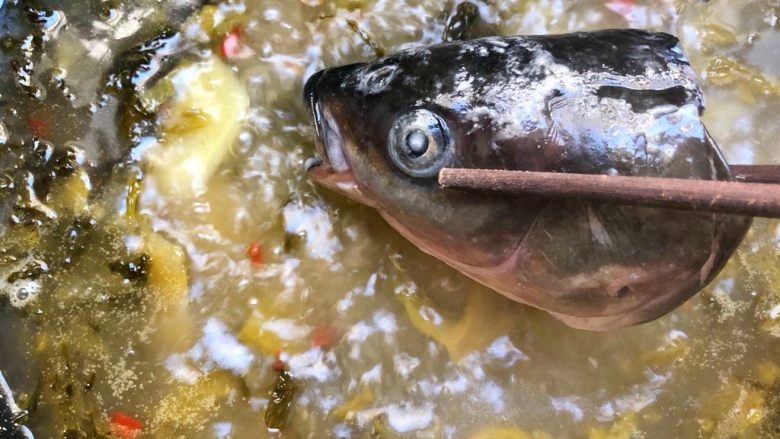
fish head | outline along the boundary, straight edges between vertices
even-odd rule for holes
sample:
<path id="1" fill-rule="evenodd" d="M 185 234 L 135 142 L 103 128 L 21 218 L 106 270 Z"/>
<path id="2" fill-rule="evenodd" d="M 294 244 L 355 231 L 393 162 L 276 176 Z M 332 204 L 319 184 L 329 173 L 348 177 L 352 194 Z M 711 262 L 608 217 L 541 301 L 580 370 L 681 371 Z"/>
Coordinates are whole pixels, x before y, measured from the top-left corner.
<path id="1" fill-rule="evenodd" d="M 417 200 L 430 196 L 435 190 L 438 171 L 451 162 L 455 147 L 451 120 L 445 108 L 421 104 L 416 100 L 416 93 L 403 93 L 396 89 L 382 93 L 374 82 L 390 82 L 398 66 L 354 64 L 318 72 L 308 80 L 305 89 L 305 97 L 316 132 L 316 147 L 320 160 L 309 167 L 310 174 L 315 181 L 358 201 L 377 206 L 377 199 L 385 207 L 408 207 L 410 197 Z"/>
<path id="2" fill-rule="evenodd" d="M 372 206 L 398 231 L 419 248 L 507 297 L 548 311 L 570 325 L 588 329 L 611 329 L 653 320 L 671 311 L 709 283 L 726 263 L 750 225 L 750 219 L 725 215 L 677 211 L 577 200 L 442 189 L 436 179 L 441 168 L 492 169 L 730 180 L 729 167 L 701 121 L 702 97 L 692 69 L 672 36 L 629 29 L 562 35 L 498 38 L 492 37 L 407 50 L 373 62 L 324 70 L 309 78 L 304 95 L 317 131 L 317 150 L 322 162 L 308 171 L 316 181 L 359 202 Z"/>
<path id="3" fill-rule="evenodd" d="M 482 159 L 480 152 L 486 149 L 473 147 L 485 144 L 486 131 L 475 128 L 475 122 L 455 106 L 436 100 L 440 87 L 457 83 L 457 70 L 437 52 L 435 60 L 418 51 L 398 54 L 369 64 L 356 64 L 323 70 L 315 74 L 307 81 L 303 95 L 316 131 L 316 147 L 319 160 L 309 162 L 308 173 L 316 182 L 359 202 L 376 208 L 390 224 L 415 244 L 437 257 L 460 253 L 459 262 L 469 265 L 495 265 L 505 259 L 518 239 L 518 223 L 527 223 L 530 216 L 512 215 L 509 209 L 518 202 L 503 196 L 476 197 L 472 194 L 439 188 L 438 173 L 444 167 L 463 167 L 496 166 Z M 529 209 L 539 202 L 529 199 Z"/>

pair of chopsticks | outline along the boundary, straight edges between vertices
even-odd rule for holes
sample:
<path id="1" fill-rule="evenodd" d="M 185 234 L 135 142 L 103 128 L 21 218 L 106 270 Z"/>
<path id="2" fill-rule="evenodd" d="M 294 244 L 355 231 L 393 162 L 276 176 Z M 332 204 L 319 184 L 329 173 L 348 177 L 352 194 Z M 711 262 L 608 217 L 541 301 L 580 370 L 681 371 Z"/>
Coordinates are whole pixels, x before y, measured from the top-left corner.
<path id="1" fill-rule="evenodd" d="M 773 218 L 780 218 L 780 166 L 766 165 L 736 165 L 730 167 L 736 181 L 717 181 L 648 177 L 638 177 L 500 170 L 444 168 L 439 172 L 439 184 L 442 188 L 469 189 L 519 195 L 524 194 L 552 197 L 573 198 L 661 208 Z"/>

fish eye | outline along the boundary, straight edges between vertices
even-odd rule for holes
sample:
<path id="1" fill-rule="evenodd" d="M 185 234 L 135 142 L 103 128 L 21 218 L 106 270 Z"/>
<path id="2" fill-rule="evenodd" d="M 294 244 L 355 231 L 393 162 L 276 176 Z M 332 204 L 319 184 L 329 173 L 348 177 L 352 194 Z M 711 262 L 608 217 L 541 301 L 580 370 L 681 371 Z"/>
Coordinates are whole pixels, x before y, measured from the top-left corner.
<path id="1" fill-rule="evenodd" d="M 413 177 L 432 177 L 438 174 L 439 170 L 445 166 L 451 155 L 451 136 L 447 125 L 442 118 L 429 110 L 417 109 L 398 117 L 390 130 L 388 145 L 388 152 L 393 162 L 405 173 Z"/>

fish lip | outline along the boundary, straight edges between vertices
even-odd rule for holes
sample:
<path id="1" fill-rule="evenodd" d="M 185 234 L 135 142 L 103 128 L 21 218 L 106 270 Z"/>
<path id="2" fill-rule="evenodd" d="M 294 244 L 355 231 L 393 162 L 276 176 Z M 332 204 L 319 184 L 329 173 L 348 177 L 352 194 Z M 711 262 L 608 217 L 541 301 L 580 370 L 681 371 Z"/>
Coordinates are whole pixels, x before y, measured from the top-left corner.
<path id="1" fill-rule="evenodd" d="M 337 172 L 328 163 L 321 163 L 307 170 L 309 176 L 319 184 L 333 191 L 343 195 L 356 202 L 372 207 L 377 207 L 376 203 L 363 193 L 353 175 L 352 172 Z"/>

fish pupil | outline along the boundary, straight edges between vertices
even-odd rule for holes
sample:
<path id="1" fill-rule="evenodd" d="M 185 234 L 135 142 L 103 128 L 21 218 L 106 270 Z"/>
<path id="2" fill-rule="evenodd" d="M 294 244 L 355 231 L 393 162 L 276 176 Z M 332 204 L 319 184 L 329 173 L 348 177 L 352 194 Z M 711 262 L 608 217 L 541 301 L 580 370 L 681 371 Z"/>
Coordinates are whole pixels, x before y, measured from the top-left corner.
<path id="1" fill-rule="evenodd" d="M 419 157 L 423 155 L 427 152 L 429 145 L 429 140 L 427 135 L 423 131 L 419 129 L 415 129 L 409 133 L 406 137 L 406 145 L 411 156 L 415 158 Z"/>

